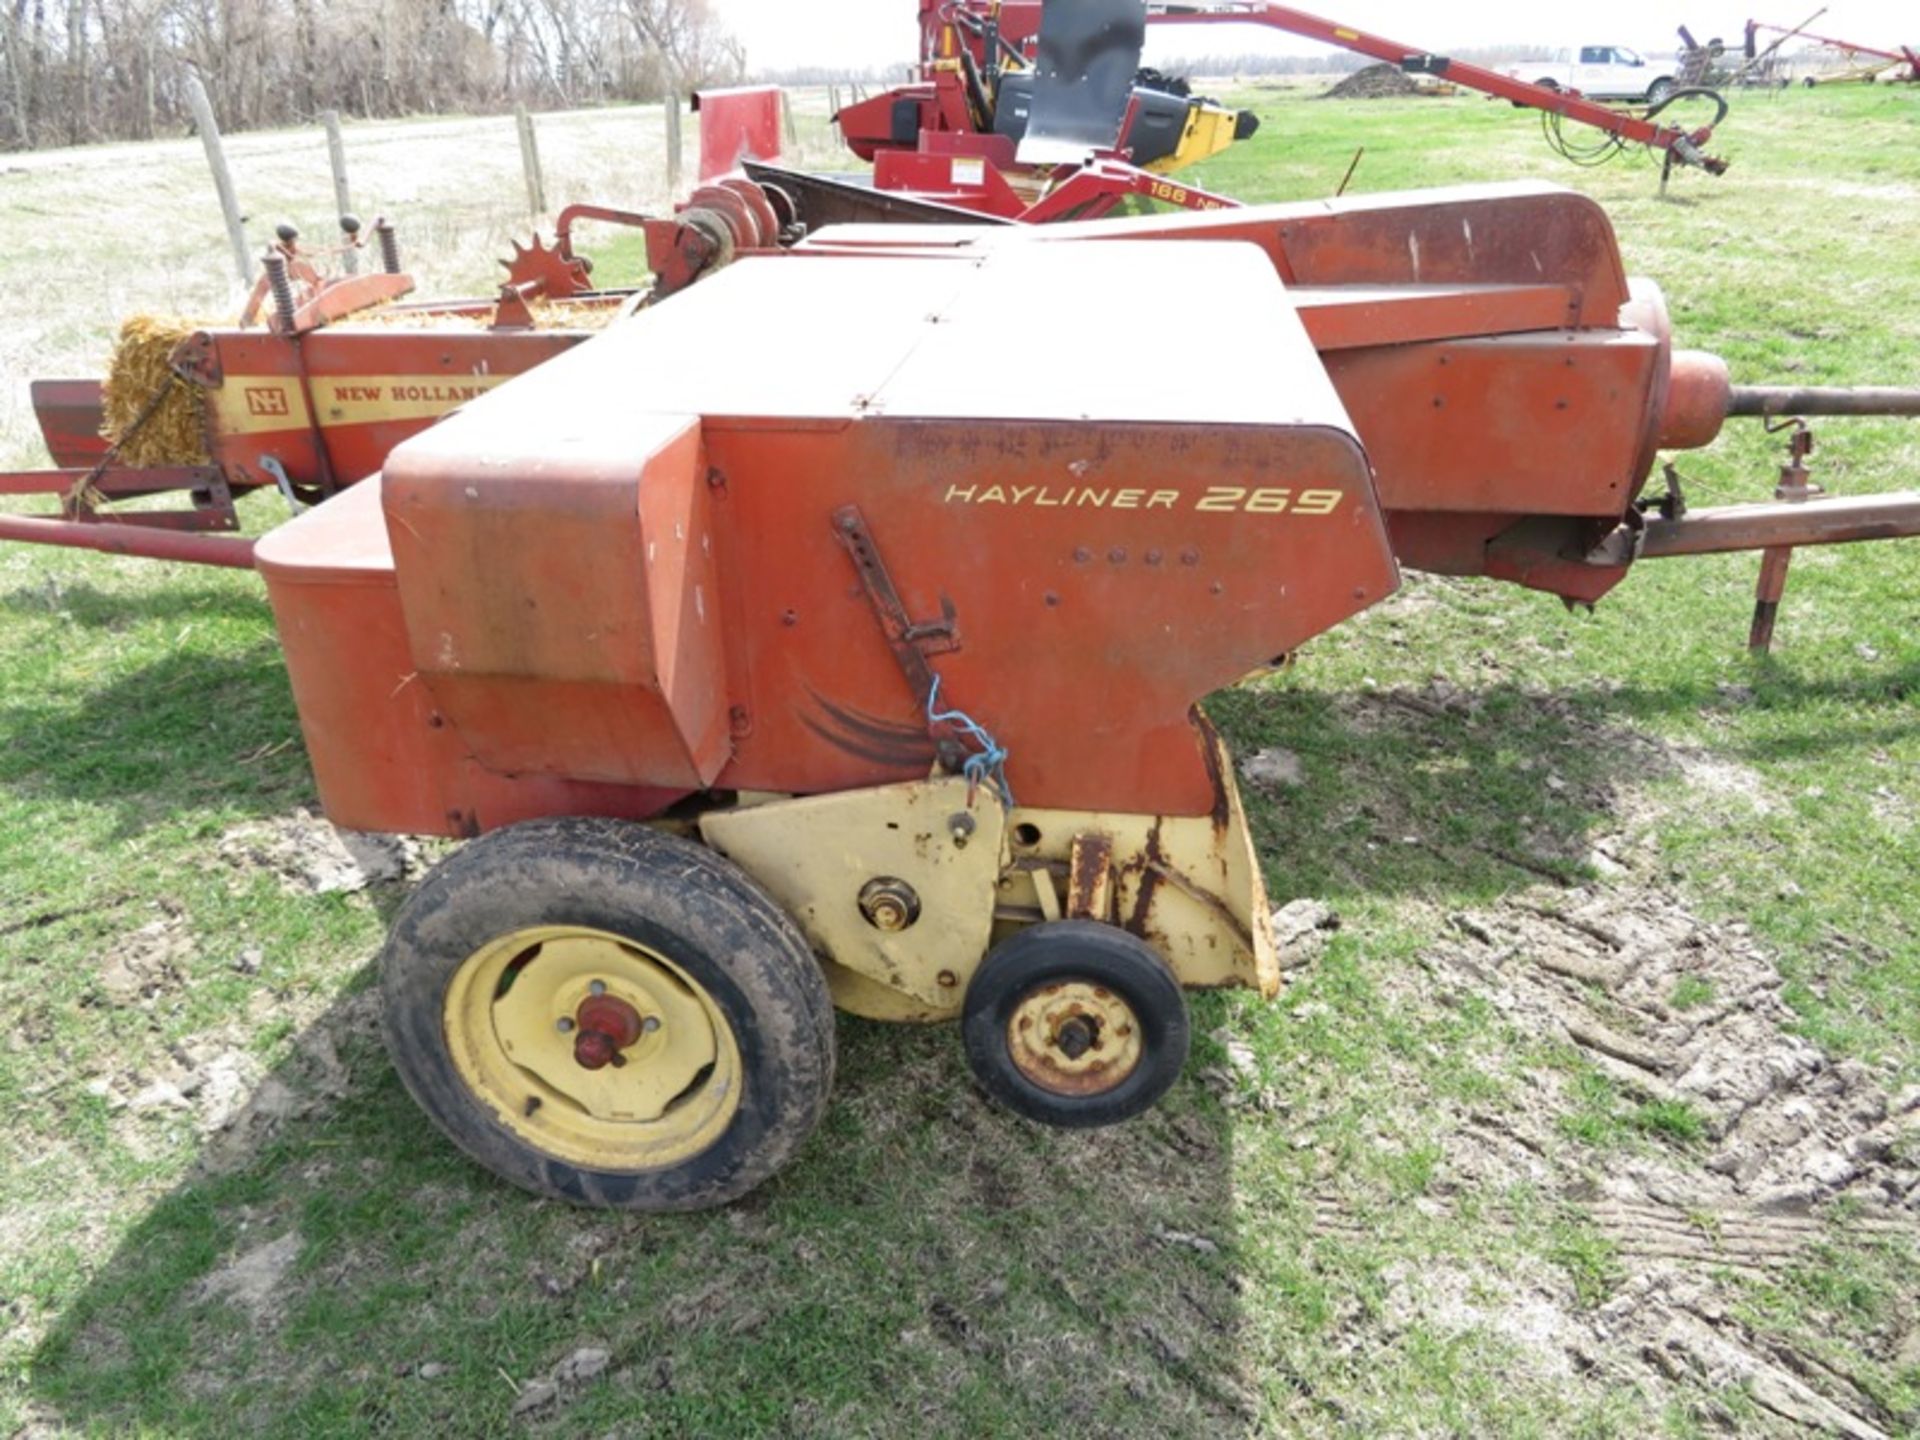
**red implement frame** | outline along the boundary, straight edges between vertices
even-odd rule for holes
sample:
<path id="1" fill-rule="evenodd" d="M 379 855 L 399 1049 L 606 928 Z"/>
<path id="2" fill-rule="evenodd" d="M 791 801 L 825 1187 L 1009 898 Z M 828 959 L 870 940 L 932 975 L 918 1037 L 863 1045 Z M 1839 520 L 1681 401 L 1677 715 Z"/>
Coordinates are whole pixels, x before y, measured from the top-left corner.
<path id="1" fill-rule="evenodd" d="M 1148 25 L 1250 25 L 1279 30 L 1445 81 L 1605 132 L 1623 143 L 1638 143 L 1716 175 L 1725 173 L 1727 162 L 1705 153 L 1715 126 L 1684 128 L 1588 100 L 1577 93 L 1549 89 L 1290 7 L 1250 0 L 1153 0 L 1145 6 Z M 868 113 L 892 118 L 891 105 L 902 99 L 933 106 L 931 117 L 923 110 L 923 128 L 940 131 L 976 130 L 964 72 L 984 73 L 1001 58 L 1020 59 L 1029 55 L 1040 28 L 1041 0 L 921 0 L 922 83 L 865 102 Z M 915 142 L 897 134 L 847 132 L 850 145 L 867 159 L 874 150 Z"/>
<path id="2" fill-rule="evenodd" d="M 1747 24 L 1748 54 L 1753 54 L 1756 36 L 1763 32 L 1782 36 L 1781 43 L 1796 38 L 1838 51 L 1850 60 L 1863 56 L 1886 63 L 1875 68 L 1882 70 L 1904 63 L 1908 69 L 1900 78 L 1905 83 L 1920 83 L 1920 50 L 1902 45 L 1896 50 L 1883 49 L 1811 33 L 1803 28 L 1795 29 L 1749 20 Z"/>
<path id="3" fill-rule="evenodd" d="M 1200 0 L 1196 3 L 1160 3 L 1149 4 L 1148 23 L 1166 25 L 1249 24 L 1276 29 L 1358 53 L 1414 73 L 1430 74 L 1461 86 L 1600 129 L 1624 141 L 1645 145 L 1717 175 L 1725 172 L 1727 162 L 1704 154 L 1701 147 L 1711 142 L 1713 126 L 1684 130 L 1585 99 L 1576 93 L 1548 89 L 1288 7 L 1251 0 Z"/>

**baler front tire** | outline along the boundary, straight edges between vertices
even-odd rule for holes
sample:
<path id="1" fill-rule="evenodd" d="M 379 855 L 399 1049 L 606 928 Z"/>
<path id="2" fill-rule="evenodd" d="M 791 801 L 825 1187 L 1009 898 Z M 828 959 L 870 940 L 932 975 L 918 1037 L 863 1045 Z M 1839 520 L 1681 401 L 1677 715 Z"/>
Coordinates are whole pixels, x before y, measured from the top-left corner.
<path id="1" fill-rule="evenodd" d="M 833 1008 L 822 971 L 793 921 L 745 873 L 705 847 L 636 824 L 565 818 L 512 827 L 474 841 L 435 870 L 397 916 L 381 960 L 388 1051 L 407 1089 L 437 1127 L 470 1157 L 511 1184 L 588 1208 L 684 1212 L 729 1203 L 768 1179 L 792 1159 L 824 1114 L 835 1065 Z M 575 998 L 630 995 L 651 1025 L 611 1069 L 572 1070 Z M 660 1114 L 645 1120 L 646 1103 L 620 1110 L 652 1077 Z"/>

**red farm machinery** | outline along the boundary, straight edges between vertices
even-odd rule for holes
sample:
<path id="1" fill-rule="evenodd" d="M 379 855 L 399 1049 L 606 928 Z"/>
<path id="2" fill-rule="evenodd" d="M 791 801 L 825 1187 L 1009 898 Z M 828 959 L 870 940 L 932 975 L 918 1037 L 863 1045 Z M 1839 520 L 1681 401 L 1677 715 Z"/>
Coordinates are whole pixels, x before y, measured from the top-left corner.
<path id="1" fill-rule="evenodd" d="M 271 324 L 179 341 L 160 388 L 192 387 L 204 462 L 183 478 L 197 506 L 130 517 L 112 500 L 163 490 L 167 475 L 117 467 L 89 392 L 43 396 L 64 515 L 0 520 L 0 537 L 256 567 L 265 579 L 325 812 L 348 829 L 466 838 L 400 911 L 382 961 L 386 1038 L 404 1082 L 439 1127 L 478 1162 L 527 1189 L 583 1204 L 659 1211 L 728 1202 L 790 1161 L 824 1111 L 835 1065 L 834 1010 L 890 1021 L 957 1022 L 981 1086 L 1024 1116 L 1066 1127 L 1125 1121 L 1163 1097 L 1188 1055 L 1187 989 L 1280 990 L 1262 877 L 1231 763 L 1200 702 L 1395 594 L 1405 569 L 1488 577 L 1591 606 L 1643 561 L 1737 550 L 1769 553 L 1754 638 L 1765 639 L 1793 547 L 1920 535 L 1920 496 L 1820 497 L 1799 423 L 1776 504 L 1693 510 L 1660 457 L 1711 443 L 1729 418 L 1920 413 L 1920 392 L 1741 388 L 1715 357 L 1677 349 L 1659 289 L 1627 277 L 1605 212 L 1557 186 L 1510 184 L 1033 226 L 994 223 L 931 199 L 911 224 L 819 223 L 784 186 L 733 175 L 706 185 L 670 220 L 586 207 L 562 215 L 558 245 L 521 252 L 500 296 L 325 319 L 326 282 L 271 284 Z M 657 279 L 645 292 L 598 292 L 570 239 L 584 218 L 641 225 Z M 1145 356 L 1130 292 L 1178 283 L 1205 374 L 1176 385 Z M 229 523 L 231 491 L 271 485 L 320 503 L 259 541 L 178 527 Z M 1044 300 L 1048 341 L 1039 347 L 1007 297 Z"/>
<path id="2" fill-rule="evenodd" d="M 1795 42 L 1827 60 L 1801 77 L 1806 87 L 1846 81 L 1920 83 L 1920 48 L 1911 45 L 1873 46 L 1812 33 L 1809 28 L 1827 13 L 1824 9 L 1798 27 L 1784 27 L 1749 19 L 1745 28 L 1745 54 L 1748 65 L 1758 65 L 1770 60 Z M 1772 36 L 1771 42 L 1761 44 L 1764 36 Z"/>
<path id="3" fill-rule="evenodd" d="M 1287 33 L 1540 112 L 1549 142 L 1570 157 L 1591 164 L 1638 145 L 1659 153 L 1667 164 L 1723 174 L 1726 164 L 1706 151 L 1727 108 L 1715 93 L 1697 88 L 1668 89 L 1639 111 L 1612 107 L 1263 0 L 1095 0 L 1070 6 L 1044 6 L 1040 0 L 920 0 L 920 61 L 916 80 L 846 107 L 835 117 L 850 149 L 873 166 L 872 188 L 1029 223 L 1098 218 L 1134 198 L 1191 209 L 1221 208 L 1235 202 L 1170 177 L 1255 133 L 1257 118 L 1192 95 L 1189 84 L 1139 66 L 1147 26 L 1257 27 Z M 1715 109 L 1712 122 L 1685 126 L 1662 119 L 1668 110 L 1700 98 Z M 1590 142 L 1575 139 L 1567 124 L 1597 132 Z"/>

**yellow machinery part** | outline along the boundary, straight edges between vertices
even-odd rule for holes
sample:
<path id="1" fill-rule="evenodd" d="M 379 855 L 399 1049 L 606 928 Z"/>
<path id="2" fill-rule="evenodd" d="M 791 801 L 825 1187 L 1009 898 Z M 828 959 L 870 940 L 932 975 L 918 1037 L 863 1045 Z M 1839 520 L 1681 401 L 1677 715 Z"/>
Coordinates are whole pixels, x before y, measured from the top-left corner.
<path id="1" fill-rule="evenodd" d="M 1213 815 L 1164 817 L 1016 809 L 1008 813 L 985 788 L 970 796 L 968 781 L 952 777 L 714 812 L 699 821 L 703 840 L 738 864 L 792 914 L 824 962 L 835 1002 L 844 1010 L 878 1020 L 924 1022 L 957 1017 L 970 979 L 993 944 L 1027 925 L 1066 918 L 1113 923 L 1148 942 L 1187 988 L 1246 987 L 1271 997 L 1280 991 L 1280 975 L 1268 927 L 1268 902 L 1245 815 L 1224 748 L 1210 735 L 1221 793 Z"/>
<path id="2" fill-rule="evenodd" d="M 1190 108 L 1186 127 L 1179 146 L 1173 153 L 1145 167 L 1148 171 L 1159 174 L 1171 174 L 1224 152 L 1236 142 L 1239 113 L 1208 102 L 1196 102 Z"/>

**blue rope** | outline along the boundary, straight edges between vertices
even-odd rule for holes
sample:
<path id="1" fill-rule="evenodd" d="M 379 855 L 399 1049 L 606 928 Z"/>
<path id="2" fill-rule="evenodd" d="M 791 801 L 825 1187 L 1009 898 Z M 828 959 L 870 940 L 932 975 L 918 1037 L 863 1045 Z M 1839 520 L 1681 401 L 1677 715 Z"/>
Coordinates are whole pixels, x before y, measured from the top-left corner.
<path id="1" fill-rule="evenodd" d="M 937 706 L 943 677 L 935 675 L 927 702 L 928 727 L 951 726 L 964 738 L 979 747 L 978 752 L 968 757 L 963 764 L 963 772 L 975 790 L 984 783 L 991 783 L 1007 808 L 1012 809 L 1016 803 L 1004 771 L 1010 754 L 985 727 L 964 712 L 958 710 L 940 711 Z"/>

